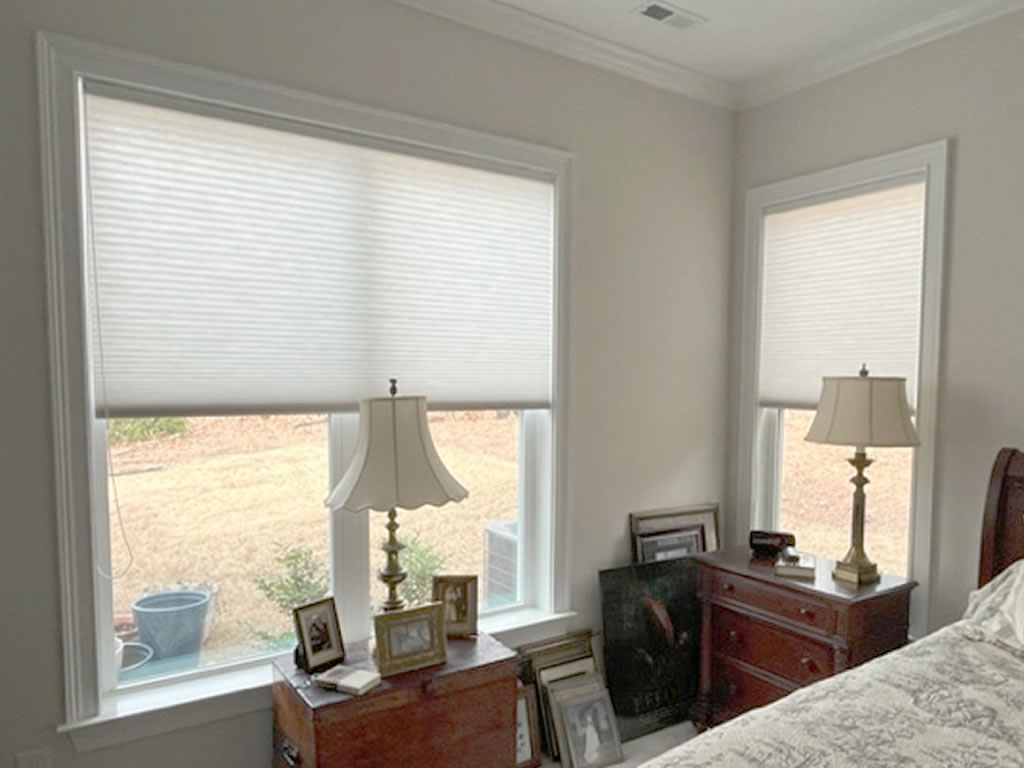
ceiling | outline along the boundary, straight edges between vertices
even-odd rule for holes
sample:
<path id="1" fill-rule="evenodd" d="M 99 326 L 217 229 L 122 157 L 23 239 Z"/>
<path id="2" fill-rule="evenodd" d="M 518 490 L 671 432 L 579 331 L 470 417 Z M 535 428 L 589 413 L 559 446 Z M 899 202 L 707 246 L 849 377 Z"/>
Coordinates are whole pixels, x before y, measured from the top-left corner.
<path id="1" fill-rule="evenodd" d="M 733 108 L 753 106 L 888 56 L 1024 7 L 1024 0 L 396 0 L 396 2 L 617 72 L 672 91 Z M 661 22 L 640 13 L 653 3 L 678 13 Z M 670 22 L 689 23 L 691 14 L 697 22 L 682 29 Z"/>

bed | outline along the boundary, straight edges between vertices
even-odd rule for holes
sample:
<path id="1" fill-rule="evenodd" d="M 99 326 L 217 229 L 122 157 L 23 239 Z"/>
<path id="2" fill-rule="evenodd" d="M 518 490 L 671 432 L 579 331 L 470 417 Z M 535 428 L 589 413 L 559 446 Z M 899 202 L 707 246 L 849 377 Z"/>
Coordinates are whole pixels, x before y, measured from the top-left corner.
<path id="1" fill-rule="evenodd" d="M 905 765 L 909 768 L 1024 768 L 1024 559 L 1024 453 L 1004 447 L 996 458 L 986 499 L 979 570 L 979 589 L 972 593 L 963 619 L 888 655 L 795 692 L 768 706 L 748 712 L 643 764 L 642 768 L 885 768 Z"/>

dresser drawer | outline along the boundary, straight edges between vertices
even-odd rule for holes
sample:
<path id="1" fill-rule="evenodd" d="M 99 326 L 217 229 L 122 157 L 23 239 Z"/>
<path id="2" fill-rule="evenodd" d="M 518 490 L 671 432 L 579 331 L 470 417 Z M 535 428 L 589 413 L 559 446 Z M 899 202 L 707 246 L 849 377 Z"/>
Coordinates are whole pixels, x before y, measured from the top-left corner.
<path id="1" fill-rule="evenodd" d="M 833 671 L 831 647 L 719 606 L 712 609 L 713 647 L 715 652 L 750 664 L 801 685 L 807 684 L 829 676 Z"/>
<path id="2" fill-rule="evenodd" d="M 745 670 L 721 657 L 716 657 L 712 683 L 714 706 L 713 723 L 718 724 L 750 709 L 766 705 L 788 694 L 790 690 L 775 685 Z"/>
<path id="3" fill-rule="evenodd" d="M 797 592 L 790 592 L 744 577 L 715 570 L 712 574 L 711 589 L 712 599 L 728 599 L 754 606 L 760 610 L 781 616 L 820 630 L 831 633 L 835 631 L 835 617 L 833 611 L 828 604 Z"/>

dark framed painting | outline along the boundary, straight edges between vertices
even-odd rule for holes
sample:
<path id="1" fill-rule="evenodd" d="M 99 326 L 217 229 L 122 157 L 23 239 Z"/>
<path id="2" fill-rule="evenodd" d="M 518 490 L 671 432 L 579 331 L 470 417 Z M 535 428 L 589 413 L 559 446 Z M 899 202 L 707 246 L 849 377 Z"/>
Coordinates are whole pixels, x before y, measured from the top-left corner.
<path id="1" fill-rule="evenodd" d="M 623 737 L 627 740 L 686 719 L 697 694 L 699 653 L 698 649 L 700 611 L 697 598 L 697 563 L 694 558 L 682 557 L 605 570 L 599 572 L 606 680 Z"/>

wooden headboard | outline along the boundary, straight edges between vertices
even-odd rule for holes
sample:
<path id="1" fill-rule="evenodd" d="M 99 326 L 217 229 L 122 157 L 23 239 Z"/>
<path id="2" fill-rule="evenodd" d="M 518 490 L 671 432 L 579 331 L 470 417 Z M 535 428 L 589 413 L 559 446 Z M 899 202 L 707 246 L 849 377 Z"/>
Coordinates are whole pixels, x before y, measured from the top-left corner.
<path id="1" fill-rule="evenodd" d="M 1024 452 L 1011 448 L 1004 448 L 999 451 L 993 467 L 985 504 L 982 533 L 979 572 L 979 586 L 984 585 L 1010 564 L 1024 556 Z"/>

